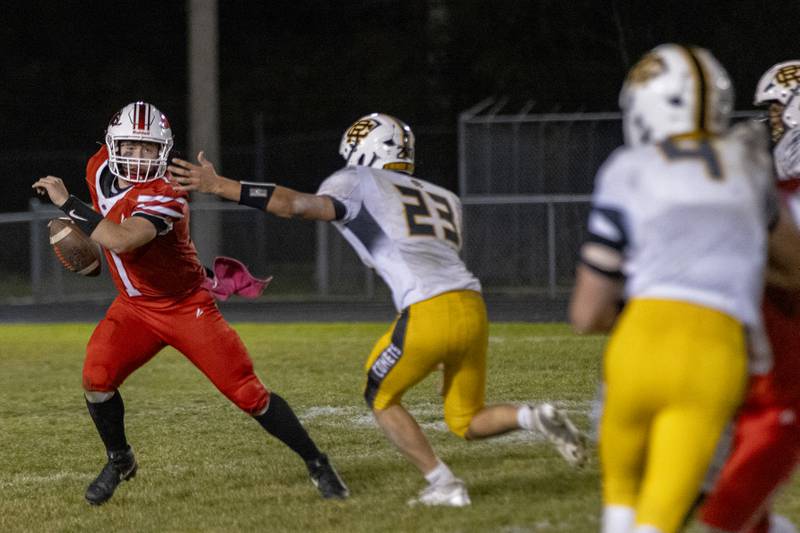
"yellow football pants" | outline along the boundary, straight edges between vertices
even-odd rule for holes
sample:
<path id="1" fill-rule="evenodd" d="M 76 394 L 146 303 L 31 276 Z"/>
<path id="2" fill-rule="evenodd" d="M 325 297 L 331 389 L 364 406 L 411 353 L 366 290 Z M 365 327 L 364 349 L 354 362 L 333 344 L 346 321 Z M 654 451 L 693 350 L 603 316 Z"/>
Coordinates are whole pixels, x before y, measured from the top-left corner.
<path id="1" fill-rule="evenodd" d="M 655 526 L 665 533 L 677 531 L 698 493 L 722 431 L 742 399 L 747 381 L 747 357 L 743 328 L 737 320 L 721 312 L 684 302 L 643 299 L 635 299 L 628 304 L 611 336 L 604 358 L 604 376 L 607 386 L 605 403 L 600 432 L 600 453 L 603 472 L 603 498 L 606 505 L 624 505 L 635 509 L 636 523 Z"/>
<path id="2" fill-rule="evenodd" d="M 445 421 L 452 432 L 463 438 L 474 415 L 485 406 L 486 357 L 488 342 L 488 326 L 484 301 L 479 292 L 465 290 L 448 292 L 414 304 L 403 310 L 386 333 L 376 343 L 365 365 L 367 376 L 365 399 L 371 408 L 381 410 L 400 402 L 404 393 L 427 376 L 442 362 L 444 370 L 444 382 L 443 389 Z"/>

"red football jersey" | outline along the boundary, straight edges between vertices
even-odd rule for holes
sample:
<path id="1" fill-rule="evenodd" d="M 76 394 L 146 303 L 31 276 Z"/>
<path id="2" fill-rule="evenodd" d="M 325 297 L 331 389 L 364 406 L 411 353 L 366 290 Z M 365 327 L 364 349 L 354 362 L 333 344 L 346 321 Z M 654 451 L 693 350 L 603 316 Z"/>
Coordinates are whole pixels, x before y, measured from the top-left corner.
<path id="1" fill-rule="evenodd" d="M 187 193 L 176 191 L 164 178 L 136 184 L 121 191 L 117 186 L 117 179 L 108 168 L 108 154 L 106 146 L 102 146 L 87 164 L 86 178 L 94 208 L 110 221 L 119 223 L 132 216 L 140 216 L 152 222 L 158 231 L 156 238 L 131 252 L 117 254 L 108 250 L 104 251 L 115 284 L 120 294 L 139 303 L 155 302 L 166 298 L 173 300 L 189 294 L 198 288 L 205 277 L 205 272 L 190 237 Z"/>
<path id="2" fill-rule="evenodd" d="M 747 405 L 756 406 L 772 405 L 799 407 L 800 403 L 800 291 L 789 291 L 776 288 L 766 288 L 762 305 L 765 328 L 772 348 L 773 366 L 769 374 L 754 377 L 746 401 Z M 800 226 L 800 190 L 797 186 L 800 180 L 778 182 L 784 205 L 789 208 L 795 224 Z"/>

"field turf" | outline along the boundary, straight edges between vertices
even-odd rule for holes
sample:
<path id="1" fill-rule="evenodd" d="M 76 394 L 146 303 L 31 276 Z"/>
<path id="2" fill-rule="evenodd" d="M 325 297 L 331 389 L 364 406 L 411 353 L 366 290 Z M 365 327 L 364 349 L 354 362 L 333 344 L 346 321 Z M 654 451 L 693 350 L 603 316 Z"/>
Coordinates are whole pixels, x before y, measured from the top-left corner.
<path id="1" fill-rule="evenodd" d="M 590 464 L 582 470 L 571 469 L 543 440 L 519 431 L 490 441 L 465 442 L 446 432 L 442 419 L 437 376 L 430 377 L 407 395 L 406 403 L 423 426 L 438 453 L 468 485 L 474 505 L 461 509 L 407 507 L 406 502 L 423 487 L 423 479 L 388 443 L 374 424 L 362 398 L 362 361 L 387 324 L 304 324 L 235 324 L 255 360 L 256 371 L 268 387 L 286 397 L 319 444 L 330 456 L 352 491 L 351 499 L 340 503 L 320 500 L 300 460 L 221 396 L 189 362 L 172 349 L 165 350 L 122 385 L 128 434 L 141 466 L 135 480 L 122 484 L 113 499 L 101 508 L 89 507 L 82 492 L 104 463 L 103 449 L 84 406 L 80 384 L 83 350 L 94 325 L 0 325 L 0 531 L 115 531 L 119 532 L 210 531 L 286 531 L 371 532 L 408 531 L 597 532 L 600 506 L 598 468 L 594 447 Z M 597 387 L 603 337 L 576 337 L 563 325 L 497 324 L 491 326 L 487 401 L 533 402 L 546 399 L 567 410 L 583 429 L 590 430 L 590 411 Z M 800 521 L 800 490 L 793 484 L 778 499 L 778 510 Z"/>

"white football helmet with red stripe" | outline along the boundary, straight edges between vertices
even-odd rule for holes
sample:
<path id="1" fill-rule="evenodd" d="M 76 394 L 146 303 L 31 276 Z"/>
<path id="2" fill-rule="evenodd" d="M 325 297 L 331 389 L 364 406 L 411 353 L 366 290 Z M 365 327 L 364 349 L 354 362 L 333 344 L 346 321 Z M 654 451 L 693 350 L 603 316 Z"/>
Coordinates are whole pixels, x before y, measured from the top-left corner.
<path id="1" fill-rule="evenodd" d="M 373 113 L 359 119 L 346 130 L 341 140 L 339 152 L 346 161 L 348 166 L 365 166 L 413 174 L 414 170 L 414 147 L 415 139 L 410 127 L 402 121 L 392 116 L 380 113 Z"/>
<path id="2" fill-rule="evenodd" d="M 106 133 L 105 141 L 109 151 L 109 169 L 115 175 L 130 182 L 145 182 L 163 177 L 167 169 L 169 153 L 173 145 L 173 137 L 169 122 L 164 114 L 151 104 L 141 101 L 128 104 L 113 116 L 109 123 Z M 134 141 L 154 143 L 158 145 L 158 156 L 153 159 L 130 157 L 124 157 L 120 155 L 120 145 L 121 141 Z"/>

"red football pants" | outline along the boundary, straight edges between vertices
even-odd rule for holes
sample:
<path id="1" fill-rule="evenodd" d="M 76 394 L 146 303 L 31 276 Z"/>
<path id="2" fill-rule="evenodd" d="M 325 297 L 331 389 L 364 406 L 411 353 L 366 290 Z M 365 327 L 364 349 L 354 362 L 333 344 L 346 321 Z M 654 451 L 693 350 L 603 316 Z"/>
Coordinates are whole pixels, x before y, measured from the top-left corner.
<path id="1" fill-rule="evenodd" d="M 800 297 L 798 293 L 767 289 L 762 306 L 766 330 L 773 350 L 774 362 L 773 370 L 765 376 L 753 376 L 746 400 L 737 417 L 732 451 L 721 472 L 711 495 L 701 509 L 701 518 L 706 524 L 725 531 L 756 533 L 767 533 L 769 508 L 772 494 L 789 479 L 800 459 L 800 347 Z"/>
<path id="2" fill-rule="evenodd" d="M 83 386 L 85 390 L 107 392 L 116 390 L 130 374 L 148 361 L 167 345 L 174 347 L 190 360 L 224 395 L 246 413 L 257 414 L 267 405 L 269 393 L 254 372 L 252 362 L 242 341 L 221 315 L 213 299 L 205 289 L 199 289 L 191 295 L 169 305 L 157 308 L 141 305 L 121 297 L 116 298 L 94 331 L 88 344 L 83 371 Z"/>
<path id="3" fill-rule="evenodd" d="M 701 520 L 706 524 L 724 531 L 759 531 L 766 523 L 763 519 L 768 510 L 771 496 L 780 485 L 788 480 L 800 459 L 800 426 L 795 409 L 784 407 L 744 406 L 737 417 L 732 452 L 721 472 L 712 493 L 701 509 Z"/>

